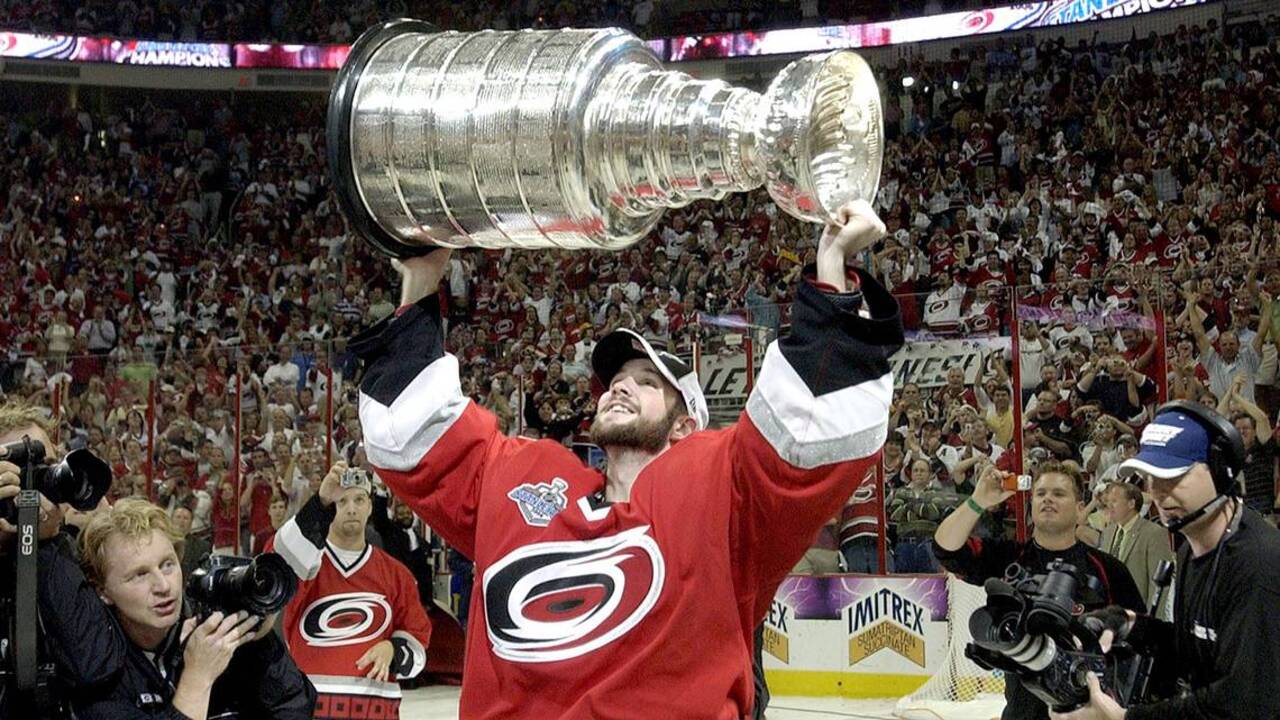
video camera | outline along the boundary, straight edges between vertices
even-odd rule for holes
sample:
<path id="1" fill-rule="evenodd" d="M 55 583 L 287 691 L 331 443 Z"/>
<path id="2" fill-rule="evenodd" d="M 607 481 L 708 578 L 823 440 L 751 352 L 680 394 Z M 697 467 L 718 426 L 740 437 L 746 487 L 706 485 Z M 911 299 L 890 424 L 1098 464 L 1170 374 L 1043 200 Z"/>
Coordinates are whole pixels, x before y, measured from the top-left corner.
<path id="1" fill-rule="evenodd" d="M 1084 603 L 1101 604 L 1102 597 L 1097 579 L 1080 573 L 1074 566 L 1055 559 L 1044 575 L 1031 575 L 1015 564 L 1003 579 L 992 578 L 986 581 L 987 604 L 973 612 L 968 623 L 973 640 L 965 649 L 966 656 L 985 669 L 998 670 L 1018 676 L 1027 689 L 1057 712 L 1068 712 L 1088 703 L 1090 695 L 1086 678 L 1089 671 L 1096 674 L 1104 691 L 1108 691 L 1125 707 L 1143 698 L 1149 662 L 1123 642 L 1116 642 L 1108 654 L 1099 646 L 1098 635 L 1086 626 L 1081 618 Z"/>
<path id="2" fill-rule="evenodd" d="M 187 583 L 186 595 L 197 615 L 204 617 L 216 611 L 228 614 L 245 611 L 252 615 L 264 616 L 282 609 L 297 592 L 298 579 L 283 557 L 275 553 L 264 553 L 254 558 L 214 555 L 208 556 L 202 565 L 193 572 Z"/>

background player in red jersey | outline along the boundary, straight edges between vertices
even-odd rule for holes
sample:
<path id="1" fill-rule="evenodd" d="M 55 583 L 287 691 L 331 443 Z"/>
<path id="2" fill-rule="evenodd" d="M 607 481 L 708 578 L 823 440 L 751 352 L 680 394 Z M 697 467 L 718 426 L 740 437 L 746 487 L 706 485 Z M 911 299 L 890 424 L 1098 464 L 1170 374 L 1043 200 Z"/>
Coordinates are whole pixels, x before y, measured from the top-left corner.
<path id="1" fill-rule="evenodd" d="M 406 567 L 379 548 L 366 542 L 366 529 L 372 510 L 372 482 L 365 471 L 349 471 L 341 461 L 324 478 L 317 494 L 278 530 L 270 546 L 290 564 L 300 579 L 298 592 L 286 607 L 284 631 L 291 655 L 318 690 L 315 718 L 397 719 L 402 690 L 395 680 L 414 678 L 424 669 L 431 627 L 420 601 L 416 582 Z"/>
<path id="2" fill-rule="evenodd" d="M 707 431 L 707 408 L 694 369 L 633 331 L 621 330 L 602 338 L 593 351 L 592 367 L 604 387 L 591 435 L 608 456 L 605 472 L 587 466 L 560 443 L 503 436 L 494 416 L 461 393 L 457 358 L 445 352 L 436 290 L 449 261 L 447 250 L 396 263 L 403 277 L 402 306 L 395 316 L 365 332 L 350 345 L 368 365 L 361 389 L 361 419 L 369 458 L 390 488 L 453 546 L 476 561 L 460 716 L 470 718 L 743 718 L 753 707 L 751 636 L 781 580 L 802 555 L 819 527 L 839 509 L 865 475 L 885 439 L 892 380 L 887 358 L 903 343 L 897 304 L 871 276 L 845 263 L 884 234 L 884 227 L 865 201 L 845 206 L 820 239 L 817 258 L 797 287 L 790 335 L 769 346 L 745 413 L 730 427 Z"/>

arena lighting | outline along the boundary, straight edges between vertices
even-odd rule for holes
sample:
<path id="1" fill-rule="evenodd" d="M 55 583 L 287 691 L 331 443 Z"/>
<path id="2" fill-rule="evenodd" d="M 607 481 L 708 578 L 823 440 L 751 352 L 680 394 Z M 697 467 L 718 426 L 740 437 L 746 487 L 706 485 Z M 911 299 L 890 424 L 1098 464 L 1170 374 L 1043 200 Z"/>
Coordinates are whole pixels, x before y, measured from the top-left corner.
<path id="1" fill-rule="evenodd" d="M 877 47 L 1069 25 L 1099 20 L 1129 17 L 1167 10 L 1201 5 L 1209 0 L 1044 0 L 1008 6 L 860 24 L 685 36 L 666 38 L 668 62 L 819 52 L 838 49 Z"/>
<path id="2" fill-rule="evenodd" d="M 1066 25 L 1138 15 L 1205 4 L 1208 0 L 1045 0 L 1017 5 L 861 24 L 656 38 L 645 43 L 666 62 L 815 52 L 885 46 Z M 130 40 L 57 34 L 33 34 L 0 30 L 0 57 L 204 68 L 273 68 L 337 70 L 350 52 L 350 45 L 302 45 L 191 43 Z"/>
<path id="3" fill-rule="evenodd" d="M 902 80 L 902 86 L 905 88 L 911 88 L 915 83 L 915 78 L 912 76 L 904 76 Z"/>

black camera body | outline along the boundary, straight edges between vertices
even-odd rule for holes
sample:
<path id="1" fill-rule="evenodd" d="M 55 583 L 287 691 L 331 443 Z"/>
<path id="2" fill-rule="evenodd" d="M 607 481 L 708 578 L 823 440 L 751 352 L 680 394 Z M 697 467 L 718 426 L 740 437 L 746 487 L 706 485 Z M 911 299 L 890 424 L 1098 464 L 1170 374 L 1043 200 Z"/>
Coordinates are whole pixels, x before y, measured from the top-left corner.
<path id="1" fill-rule="evenodd" d="M 281 556 L 275 553 L 264 553 L 253 558 L 218 555 L 210 555 L 191 575 L 187 582 L 186 596 L 196 614 L 202 618 L 216 611 L 228 614 L 244 611 L 252 615 L 264 616 L 277 611 L 284 607 L 297 591 L 298 580 L 293 570 Z"/>
<path id="2" fill-rule="evenodd" d="M 87 449 L 80 449 L 69 452 L 62 461 L 52 465 L 46 462 L 46 449 L 41 442 L 27 438 L 0 447 L 0 459 L 18 466 L 30 479 L 30 488 L 36 490 L 54 504 L 68 503 L 78 510 L 86 511 L 94 509 L 110 487 L 112 479 L 110 466 Z M 17 504 L 11 499 L 0 502 L 0 516 L 13 523 L 17 515 Z"/>
<path id="3" fill-rule="evenodd" d="M 1091 671 L 1099 677 L 1101 686 L 1126 707 L 1137 700 L 1142 657 L 1120 641 L 1105 655 L 1098 643 L 1098 636 L 1081 622 L 1082 602 L 1098 595 L 1096 579 L 1082 574 L 1073 566 L 1059 560 L 1051 563 L 1044 575 L 1030 575 L 1014 564 L 1006 579 L 989 579 L 985 584 L 987 604 L 973 612 L 968 623 L 973 640 L 965 649 L 965 655 L 983 668 L 1015 674 L 1030 691 L 1057 712 L 1069 712 L 1088 703 L 1090 695 L 1086 678 Z"/>

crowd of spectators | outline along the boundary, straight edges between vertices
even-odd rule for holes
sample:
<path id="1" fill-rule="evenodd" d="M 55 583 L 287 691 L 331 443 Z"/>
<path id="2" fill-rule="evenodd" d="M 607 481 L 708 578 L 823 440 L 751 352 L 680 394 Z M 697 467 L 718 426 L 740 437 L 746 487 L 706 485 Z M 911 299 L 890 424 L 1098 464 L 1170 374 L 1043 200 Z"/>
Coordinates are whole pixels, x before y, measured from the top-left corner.
<path id="1" fill-rule="evenodd" d="M 427 20 L 446 30 L 459 30 L 618 26 L 627 28 L 644 37 L 875 21 L 974 8 L 991 4 L 975 0 L 877 0 L 857 3 L 846 0 L 708 0 L 696 3 L 655 0 L 528 0 L 516 3 L 481 0 L 465 3 L 425 2 L 421 0 L 360 0 L 338 4 L 316 0 L 192 0 L 184 3 L 173 0 L 0 0 L 0 27 L 6 30 L 194 42 L 350 43 L 366 28 L 394 18 L 410 17 Z"/>
<path id="2" fill-rule="evenodd" d="M 919 544 L 947 506 L 989 463 L 1016 468 L 1014 406 L 1022 409 L 1025 468 L 1050 458 L 1077 461 L 1095 483 L 1113 477 L 1160 394 L 1210 403 L 1228 412 L 1249 441 L 1249 502 L 1269 512 L 1275 497 L 1276 340 L 1280 338 L 1279 199 L 1276 42 L 1255 46 L 1211 25 L 1109 47 L 1048 41 L 1004 42 L 932 65 L 913 58 L 881 71 L 887 106 L 885 171 L 877 204 L 890 232 L 867 261 L 900 298 L 907 327 L 922 342 L 964 341 L 987 346 L 975 367 L 950 369 L 940 378 L 901 376 L 884 461 L 898 542 Z M 180 110 L 151 103 L 98 113 L 54 106 L 29 115 L 0 114 L 0 306 L 1 390 L 59 410 L 63 443 L 93 448 L 117 471 L 112 496 L 147 495 L 170 508 L 189 508 L 194 529 L 218 549 L 254 544 L 315 491 L 331 458 L 363 463 L 356 404 L 359 370 L 345 340 L 394 311 L 398 297 L 390 265 L 348 234 L 325 173 L 322 105 L 303 102 L 260 110 L 212 97 Z M 772 332 L 785 324 L 789 287 L 815 252 L 816 228 L 782 215 L 762 191 L 670 211 L 648 239 L 621 253 L 469 252 L 454 255 L 447 284 L 450 350 L 461 359 L 464 391 L 497 414 L 506 431 L 573 441 L 594 411 L 588 354 L 595 338 L 619 326 L 638 328 L 683 353 L 723 335 L 716 323 L 732 317 Z M 992 339 L 1019 333 L 1021 384 L 1015 389 L 1009 346 Z M 928 567 L 931 560 L 908 548 L 906 568 Z M 241 412 L 242 441 L 234 446 L 236 413 Z"/>

